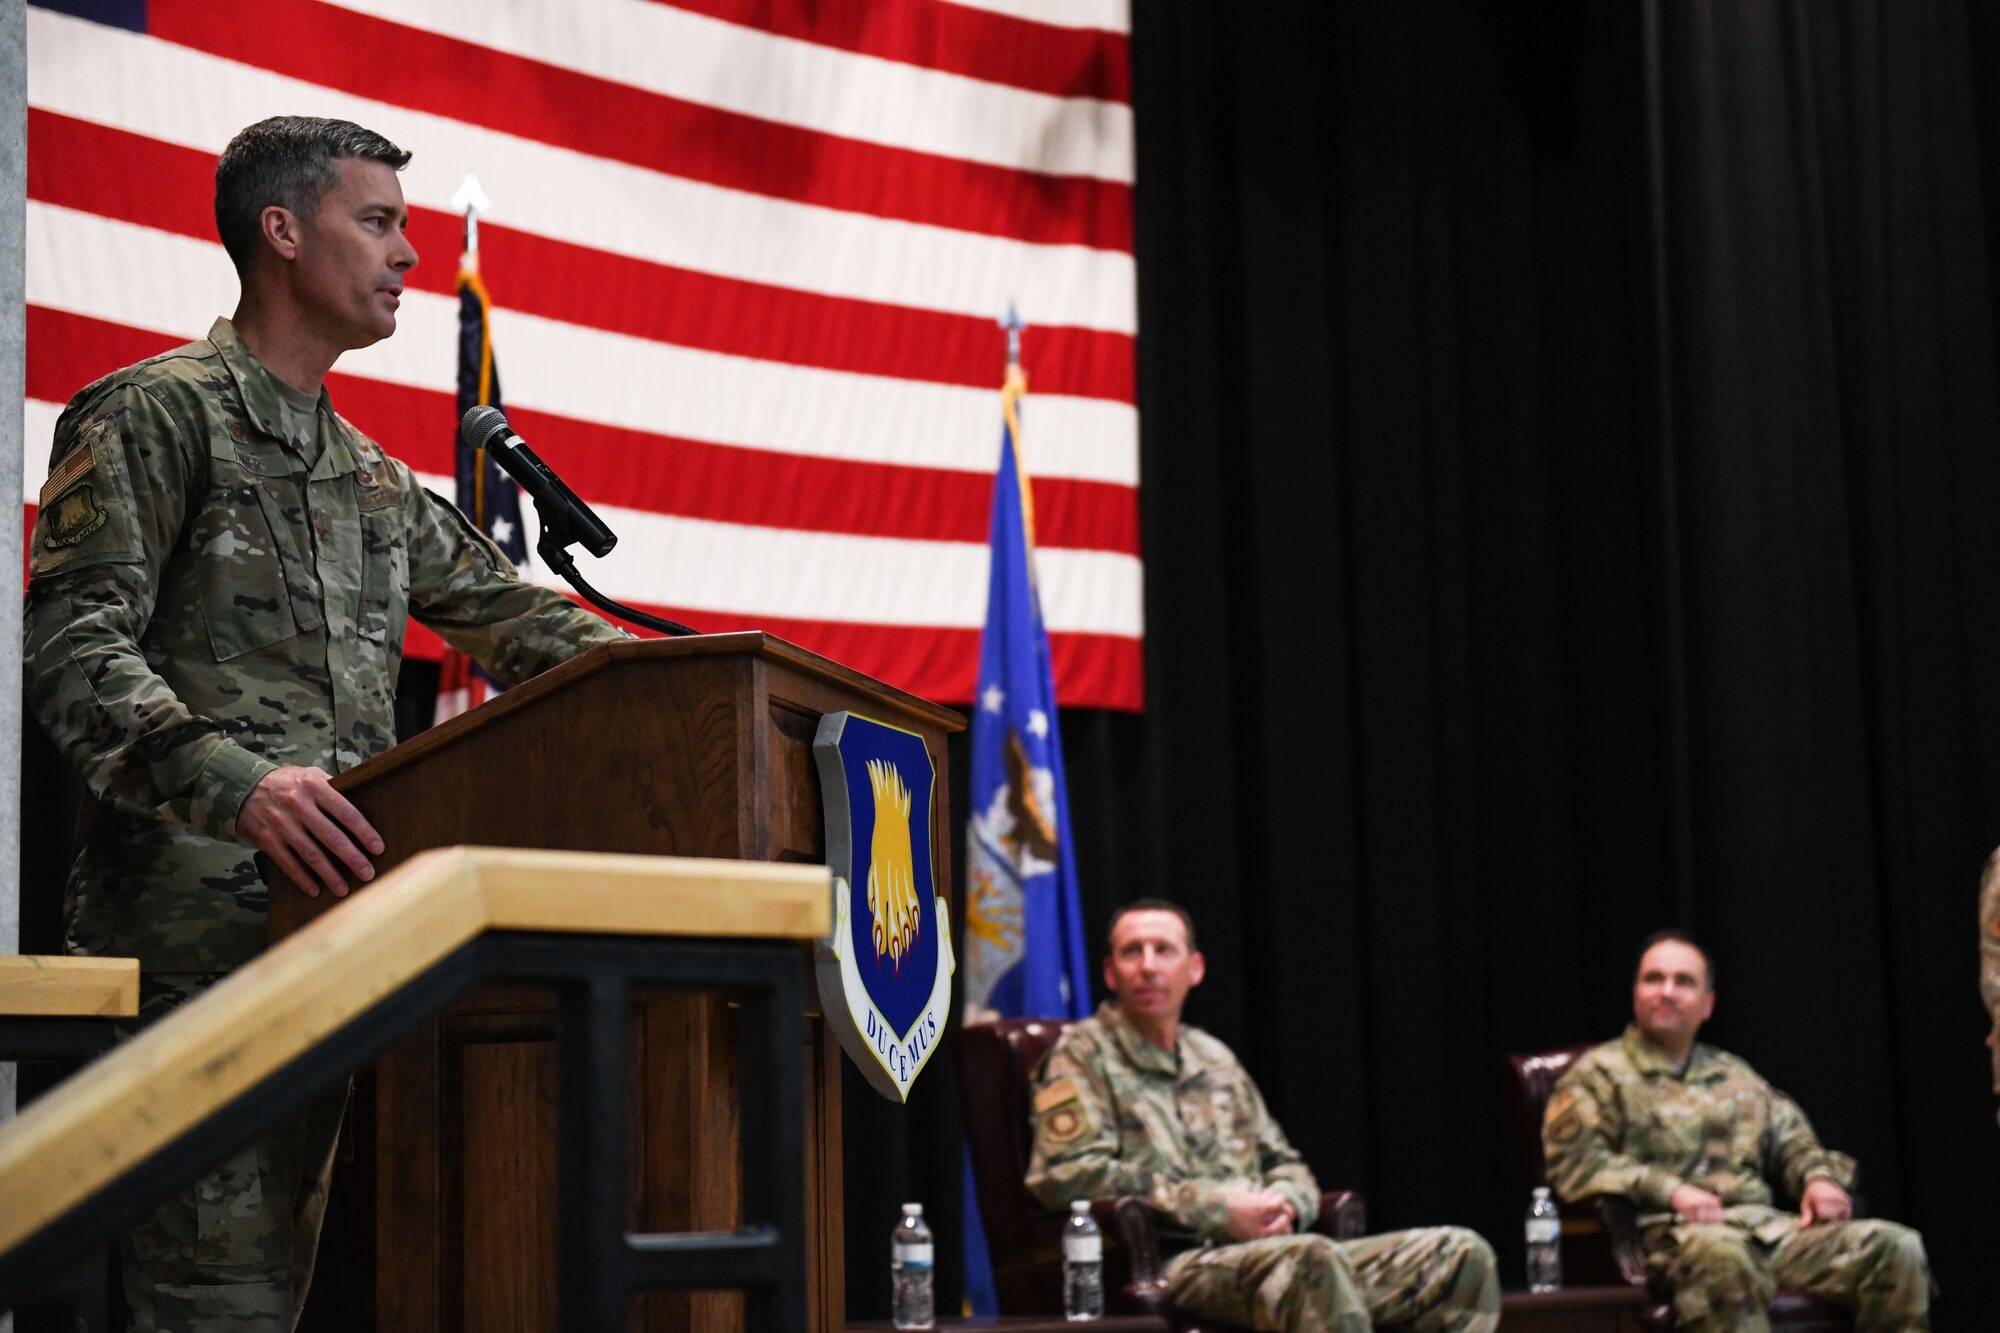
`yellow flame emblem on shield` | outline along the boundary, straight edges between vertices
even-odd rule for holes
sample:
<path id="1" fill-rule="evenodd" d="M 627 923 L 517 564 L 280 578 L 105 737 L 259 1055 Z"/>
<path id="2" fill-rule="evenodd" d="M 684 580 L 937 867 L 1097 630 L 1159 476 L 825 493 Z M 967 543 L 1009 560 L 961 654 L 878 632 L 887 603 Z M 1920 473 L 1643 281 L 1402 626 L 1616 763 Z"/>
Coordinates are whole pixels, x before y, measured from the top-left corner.
<path id="1" fill-rule="evenodd" d="M 895 766 L 887 760 L 869 760 L 867 767 L 874 799 L 875 816 L 867 884 L 867 900 L 872 919 L 877 961 L 886 954 L 897 967 L 918 938 L 921 908 L 916 892 L 909 820 L 913 798 Z"/>

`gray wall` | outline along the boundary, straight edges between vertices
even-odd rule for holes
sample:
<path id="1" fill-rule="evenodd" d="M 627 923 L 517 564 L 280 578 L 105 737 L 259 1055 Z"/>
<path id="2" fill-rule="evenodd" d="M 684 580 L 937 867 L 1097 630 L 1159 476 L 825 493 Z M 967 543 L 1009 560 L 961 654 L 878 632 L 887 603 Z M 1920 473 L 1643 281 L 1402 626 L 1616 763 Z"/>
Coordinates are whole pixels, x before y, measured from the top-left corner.
<path id="1" fill-rule="evenodd" d="M 25 0 L 0 0 L 0 309 L 0 500 L 10 496 L 18 506 L 22 492 L 25 337 L 25 148 L 26 70 Z M 9 738 L 0 757 L 0 953 L 18 952 L 20 912 L 19 851 L 21 700 L 21 597 L 0 595 L 0 737 Z M 0 522 L 0 568 L 22 569 L 22 522 Z M 0 1121 L 12 1116 L 15 1106 L 15 1068 L 0 1063 Z M 13 1317 L 0 1312 L 0 1333 L 12 1333 Z"/>
<path id="2" fill-rule="evenodd" d="M 25 150 L 26 76 L 25 0 L 0 0 L 0 498 L 11 497 L 17 507 L 22 495 L 24 372 Z M 8 737 L 0 764 L 0 953 L 18 952 L 20 912 L 19 850 L 21 699 L 21 597 L 0 595 L 0 736 Z M 19 518 L 0 524 L 0 568 L 22 569 L 22 525 Z M 0 1119 L 12 1115 L 15 1097 L 14 1067 L 0 1064 Z"/>

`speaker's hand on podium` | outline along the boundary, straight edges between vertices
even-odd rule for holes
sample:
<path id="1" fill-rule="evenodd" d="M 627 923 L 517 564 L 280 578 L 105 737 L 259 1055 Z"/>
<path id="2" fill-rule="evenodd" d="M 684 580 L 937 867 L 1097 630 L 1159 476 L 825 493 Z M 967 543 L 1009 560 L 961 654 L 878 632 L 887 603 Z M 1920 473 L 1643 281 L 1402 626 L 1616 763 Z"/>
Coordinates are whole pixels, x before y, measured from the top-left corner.
<path id="1" fill-rule="evenodd" d="M 339 897 L 347 893 L 347 881 L 330 857 L 337 857 L 358 881 L 373 879 L 374 869 L 361 844 L 374 854 L 383 852 L 383 840 L 359 810 L 334 788 L 324 771 L 310 766 L 282 766 L 270 772 L 252 789 L 237 818 L 237 835 L 263 852 L 309 896 L 319 896 L 315 880 Z"/>

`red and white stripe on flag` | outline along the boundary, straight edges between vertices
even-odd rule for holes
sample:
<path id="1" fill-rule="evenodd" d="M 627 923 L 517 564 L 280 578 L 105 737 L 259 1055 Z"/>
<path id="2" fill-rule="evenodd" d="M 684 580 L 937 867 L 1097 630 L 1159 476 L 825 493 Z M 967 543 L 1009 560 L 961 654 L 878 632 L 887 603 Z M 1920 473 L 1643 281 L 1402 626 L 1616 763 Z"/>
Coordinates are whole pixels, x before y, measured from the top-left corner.
<path id="1" fill-rule="evenodd" d="M 236 281 L 211 222 L 213 159 L 238 128 L 274 113 L 355 119 L 415 152 L 403 178 L 419 265 L 391 340 L 346 356 L 328 382 L 338 409 L 449 495 L 456 341 L 454 189 L 474 169 L 493 203 L 481 220 L 481 267 L 497 297 L 492 331 L 514 425 L 620 533 L 618 550 L 584 571 L 609 596 L 714 631 L 761 627 L 892 683 L 944 702 L 970 700 L 986 591 L 988 501 L 1000 442 L 1001 317 L 1012 301 L 1029 322 L 1023 456 L 1034 486 L 1040 591 L 1064 704 L 1137 709 L 1142 696 L 1131 119 L 1126 0 L 880 0 L 841 6 L 798 0 L 259 0 L 105 0 L 102 21 L 29 8 L 27 503 L 38 493 L 55 415 L 72 392 L 101 373 L 200 335 L 235 303 Z M 436 654 L 436 639 L 413 632 L 412 652 Z"/>
<path id="2" fill-rule="evenodd" d="M 446 646 L 439 657 L 440 676 L 433 714 L 433 725 L 439 724 L 479 706 L 488 698 L 491 691 L 488 681 L 467 656 Z"/>

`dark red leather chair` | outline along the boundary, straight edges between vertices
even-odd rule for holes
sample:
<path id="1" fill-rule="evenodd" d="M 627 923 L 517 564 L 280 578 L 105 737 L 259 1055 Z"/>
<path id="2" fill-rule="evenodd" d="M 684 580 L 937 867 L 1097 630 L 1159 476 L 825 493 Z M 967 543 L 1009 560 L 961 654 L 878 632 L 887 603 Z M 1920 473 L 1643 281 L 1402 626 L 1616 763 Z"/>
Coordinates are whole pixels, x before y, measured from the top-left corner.
<path id="1" fill-rule="evenodd" d="M 965 1129 L 1002 1314 L 1060 1314 L 1062 1307 L 1061 1256 L 1062 1216 L 1045 1210 L 1023 1184 L 1031 1150 L 1029 1081 L 1044 1054 L 1068 1024 L 1067 1020 L 1015 1019 L 964 1028 L 960 1042 L 960 1086 Z M 1108 1313 L 1149 1313 L 1166 1319 L 1180 1333 L 1222 1333 L 1228 1326 L 1193 1322 L 1174 1311 L 1162 1277 L 1163 1266 L 1152 1208 L 1139 1198 L 1129 1196 L 1096 1202 L 1092 1210 L 1105 1238 L 1105 1282 Z M 1365 1203 L 1357 1192 L 1341 1191 L 1324 1194 L 1317 1230 L 1341 1240 L 1360 1236 L 1366 1229 Z"/>
<path id="2" fill-rule="evenodd" d="M 1561 1203 L 1563 1268 L 1566 1286 L 1623 1282 L 1647 1288 L 1653 1302 L 1639 1314 L 1642 1326 L 1665 1330 L 1675 1326 L 1668 1290 L 1649 1280 L 1635 1210 L 1623 1196 L 1596 1196 L 1574 1203 Z M 1541 1140 L 1543 1117 L 1551 1093 L 1572 1062 L 1595 1045 L 1587 1044 L 1532 1054 L 1505 1056 L 1503 1063 L 1503 1093 L 1523 1196 L 1547 1182 Z M 1849 1333 L 1852 1327 L 1851 1313 L 1802 1293 L 1780 1290 L 1770 1310 L 1771 1323 L 1792 1333 Z"/>

